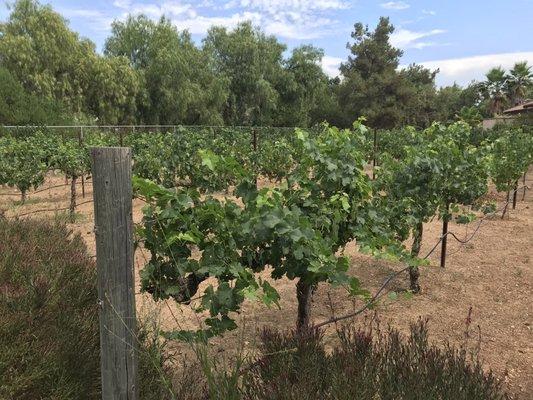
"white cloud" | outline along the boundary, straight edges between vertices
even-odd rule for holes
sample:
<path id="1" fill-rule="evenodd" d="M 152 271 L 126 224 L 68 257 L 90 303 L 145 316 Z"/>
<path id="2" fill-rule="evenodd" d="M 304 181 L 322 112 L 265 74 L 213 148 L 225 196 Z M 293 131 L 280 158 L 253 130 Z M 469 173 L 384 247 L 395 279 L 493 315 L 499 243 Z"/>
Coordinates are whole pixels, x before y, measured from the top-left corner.
<path id="1" fill-rule="evenodd" d="M 254 24 L 258 24 L 261 18 L 259 14 L 255 13 L 243 12 L 245 13 L 237 13 L 227 17 L 209 17 L 198 15 L 192 18 L 177 19 L 171 19 L 173 23 L 179 30 L 183 30 L 187 29 L 192 34 L 197 34 L 202 35 L 206 33 L 211 26 L 222 26 L 230 29 L 235 27 L 239 22 L 246 21 L 250 21 Z"/>
<path id="2" fill-rule="evenodd" d="M 100 11 L 96 10 L 88 9 L 59 9 L 60 13 L 68 18 L 70 17 L 74 17 L 95 18 L 100 17 L 103 15 Z"/>
<path id="3" fill-rule="evenodd" d="M 381 7 L 385 9 L 392 10 L 402 10 L 407 9 L 411 6 L 409 4 L 403 1 L 391 1 L 389 2 L 380 4 Z"/>
<path id="4" fill-rule="evenodd" d="M 430 10 L 424 10 L 426 9 L 422 10 L 422 13 L 425 15 L 434 16 L 436 15 L 436 11 Z"/>
<path id="5" fill-rule="evenodd" d="M 266 11 L 270 13 L 275 13 L 280 11 L 289 10 L 302 12 L 306 12 L 310 10 L 318 10 L 322 11 L 327 10 L 333 10 L 346 9 L 350 7 L 350 3 L 339 0 L 230 0 L 225 4 L 224 8 L 231 8 L 238 7 L 256 9 Z"/>
<path id="6" fill-rule="evenodd" d="M 405 49 L 411 48 L 420 49 L 431 46 L 438 45 L 434 42 L 423 41 L 419 41 L 420 39 L 444 33 L 447 31 L 440 29 L 436 29 L 428 31 L 412 31 L 404 28 L 400 28 L 391 35 L 390 41 L 393 46 L 398 48 Z"/>
<path id="7" fill-rule="evenodd" d="M 339 21 L 329 18 L 327 14 L 336 10 L 342 10 L 350 7 L 350 3 L 343 0 L 228 0 L 217 4 L 209 0 L 196 1 L 192 0 L 167 0 L 144 2 L 129 0 L 114 0 L 113 5 L 122 11 L 118 18 L 124 18 L 129 14 L 144 14 L 153 19 L 166 15 L 179 29 L 189 29 L 190 33 L 202 35 L 213 25 L 217 25 L 231 28 L 243 21 L 250 20 L 255 25 L 262 27 L 266 33 L 275 35 L 285 38 L 302 40 L 323 37 L 335 32 L 339 25 Z M 236 11 L 230 15 L 206 15 L 199 10 L 202 8 L 208 8 L 212 11 L 231 10 Z"/>
<path id="8" fill-rule="evenodd" d="M 121 8 L 124 14 L 143 14 L 153 19 L 160 18 L 163 14 L 171 18 L 189 13 L 193 10 L 193 5 L 176 1 L 164 1 L 159 4 L 151 3 L 142 3 L 138 2 L 134 3 L 126 0 L 118 0 L 113 3 L 117 8 Z"/>
<path id="9" fill-rule="evenodd" d="M 327 55 L 322 58 L 321 64 L 322 68 L 327 75 L 331 78 L 333 78 L 339 75 L 339 68 L 341 63 L 346 60 L 338 57 L 327 56 Z"/>
<path id="10" fill-rule="evenodd" d="M 114 6 L 118 8 L 121 8 L 126 9 L 130 7 L 132 2 L 131 0 L 115 0 L 113 3 Z"/>
<path id="11" fill-rule="evenodd" d="M 268 33 L 291 39 L 311 39 L 325 36 L 334 32 L 339 23 L 335 19 L 328 18 L 327 13 L 331 11 L 346 9 L 351 6 L 348 2 L 341 0 L 230 0 L 224 4 L 223 8 L 227 9 L 240 8 L 256 14 L 260 16 L 258 24 Z"/>
<path id="12" fill-rule="evenodd" d="M 521 61 L 528 61 L 529 64 L 533 64 L 533 52 L 516 52 L 512 53 L 505 53 L 484 55 L 451 59 L 433 61 L 429 61 L 418 63 L 428 68 L 433 70 L 437 68 L 441 70 L 437 76 L 437 85 L 442 86 L 451 85 L 455 82 L 462 85 L 468 84 L 471 80 L 483 80 L 486 72 L 490 69 L 497 66 L 501 66 L 506 69 L 512 68 L 515 63 Z"/>
<path id="13" fill-rule="evenodd" d="M 113 17 L 108 16 L 100 11 L 91 9 L 83 9 L 63 8 L 59 8 L 58 11 L 64 16 L 68 19 L 77 18 L 84 18 L 89 20 L 88 24 L 93 30 L 101 33 L 109 30 L 110 26 L 113 21 Z"/>

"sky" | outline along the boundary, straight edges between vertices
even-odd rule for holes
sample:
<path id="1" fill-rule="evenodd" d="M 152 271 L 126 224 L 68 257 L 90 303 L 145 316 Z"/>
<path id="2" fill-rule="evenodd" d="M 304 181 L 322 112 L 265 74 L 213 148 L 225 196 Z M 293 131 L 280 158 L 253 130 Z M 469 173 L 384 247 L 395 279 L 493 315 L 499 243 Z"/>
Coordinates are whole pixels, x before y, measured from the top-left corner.
<path id="1" fill-rule="evenodd" d="M 464 85 L 474 79 L 482 80 L 485 72 L 493 66 L 511 67 L 517 61 L 527 61 L 533 65 L 533 0 L 430 0 L 380 1 L 358 0 L 84 0 L 77 1 L 56 0 L 40 0 L 44 4 L 50 4 L 68 20 L 72 29 L 96 43 L 97 48 L 101 50 L 109 33 L 112 21 L 125 19 L 128 14 L 144 14 L 155 19 L 165 14 L 181 30 L 187 28 L 199 45 L 211 25 L 220 25 L 231 28 L 241 21 L 249 20 L 269 34 L 274 35 L 290 49 L 302 44 L 312 44 L 325 50 L 322 65 L 326 73 L 331 76 L 338 75 L 338 64 L 347 58 L 348 52 L 346 48 L 354 23 L 361 22 L 374 28 L 381 16 L 388 16 L 396 29 L 391 39 L 393 44 L 405 51 L 400 64 L 418 63 L 432 69 L 440 68 L 436 81 L 439 86 L 456 83 Z M 9 13 L 7 3 L 1 3 L 0 8 L 0 20 L 7 20 Z"/>

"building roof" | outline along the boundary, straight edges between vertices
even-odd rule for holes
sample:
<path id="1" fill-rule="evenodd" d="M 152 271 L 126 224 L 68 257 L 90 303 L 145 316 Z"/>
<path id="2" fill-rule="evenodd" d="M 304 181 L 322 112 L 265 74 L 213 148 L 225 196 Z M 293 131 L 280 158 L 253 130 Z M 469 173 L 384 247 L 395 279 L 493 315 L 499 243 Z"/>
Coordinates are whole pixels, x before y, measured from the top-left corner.
<path id="1" fill-rule="evenodd" d="M 527 101 L 517 106 L 508 109 L 503 111 L 503 114 L 515 114 L 525 112 L 529 112 L 533 111 L 533 100 L 527 100 Z"/>

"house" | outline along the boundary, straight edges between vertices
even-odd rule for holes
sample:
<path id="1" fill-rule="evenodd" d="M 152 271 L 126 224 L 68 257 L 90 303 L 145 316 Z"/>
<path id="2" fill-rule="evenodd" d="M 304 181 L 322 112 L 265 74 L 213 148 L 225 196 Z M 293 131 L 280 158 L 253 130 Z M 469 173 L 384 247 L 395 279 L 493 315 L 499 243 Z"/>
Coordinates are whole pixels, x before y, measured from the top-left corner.
<path id="1" fill-rule="evenodd" d="M 503 111 L 504 116 L 505 115 L 515 115 L 525 113 L 533 112 L 533 100 L 526 100 L 525 102 L 521 104 Z"/>
<path id="2" fill-rule="evenodd" d="M 502 115 L 493 117 L 493 118 L 483 120 L 483 129 L 492 129 L 495 125 L 500 124 L 512 124 L 518 116 L 531 113 L 533 114 L 533 100 L 527 100 L 521 104 L 505 110 L 503 111 Z"/>

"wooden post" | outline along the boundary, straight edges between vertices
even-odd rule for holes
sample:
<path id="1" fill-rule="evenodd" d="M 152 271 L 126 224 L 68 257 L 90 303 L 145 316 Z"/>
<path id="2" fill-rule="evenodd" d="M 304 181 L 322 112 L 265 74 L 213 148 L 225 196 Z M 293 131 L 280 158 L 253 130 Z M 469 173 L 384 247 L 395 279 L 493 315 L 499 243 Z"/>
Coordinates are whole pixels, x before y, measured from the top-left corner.
<path id="1" fill-rule="evenodd" d="M 441 268 L 445 268 L 446 260 L 447 240 L 449 216 L 449 204 L 447 204 L 446 207 L 446 212 L 443 218 L 442 240 L 441 251 L 441 257 L 440 266 Z"/>
<path id="2" fill-rule="evenodd" d="M 82 198 L 85 198 L 85 174 L 82 173 L 81 178 L 82 194 Z M 81 148 L 83 146 L 84 136 L 83 127 L 84 126 L 80 127 L 79 138 L 79 144 Z"/>
<path id="3" fill-rule="evenodd" d="M 517 209 L 516 208 L 517 200 L 518 184 L 518 180 L 516 180 L 513 193 L 513 210 Z"/>
<path id="4" fill-rule="evenodd" d="M 100 329 L 102 396 L 103 400 L 138 400 L 136 344 L 135 282 L 133 268 L 134 249 L 133 244 L 131 163 L 131 149 L 113 147 L 91 148 L 95 226 L 99 302 L 100 308 Z"/>

